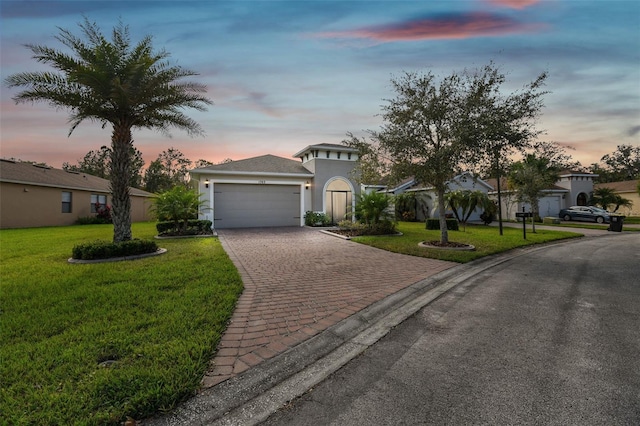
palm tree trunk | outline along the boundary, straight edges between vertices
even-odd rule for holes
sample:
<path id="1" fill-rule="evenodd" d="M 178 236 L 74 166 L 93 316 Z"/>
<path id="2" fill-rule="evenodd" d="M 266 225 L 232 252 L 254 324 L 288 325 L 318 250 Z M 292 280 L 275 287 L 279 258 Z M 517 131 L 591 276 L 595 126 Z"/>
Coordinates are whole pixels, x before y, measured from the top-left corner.
<path id="1" fill-rule="evenodd" d="M 124 124 L 114 124 L 112 135 L 112 149 L 110 167 L 110 187 L 112 195 L 114 234 L 113 241 L 118 242 L 127 241 L 132 239 L 131 225 L 131 203 L 130 199 L 129 186 L 131 174 L 131 153 L 132 139 L 131 126 Z"/>

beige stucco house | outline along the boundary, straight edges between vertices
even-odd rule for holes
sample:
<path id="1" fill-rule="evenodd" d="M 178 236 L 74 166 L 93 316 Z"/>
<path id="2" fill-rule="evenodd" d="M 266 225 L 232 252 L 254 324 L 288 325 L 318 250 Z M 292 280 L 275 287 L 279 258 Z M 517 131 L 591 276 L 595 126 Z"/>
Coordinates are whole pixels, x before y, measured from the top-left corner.
<path id="1" fill-rule="evenodd" d="M 304 216 L 307 211 L 326 213 L 334 223 L 346 218 L 354 209 L 359 187 L 351 175 L 358 158 L 356 149 L 342 145 L 320 144 L 308 146 L 292 156 L 297 160 L 270 155 L 266 155 L 190 170 L 191 179 L 195 181 L 207 208 L 201 212 L 200 219 L 212 220 L 215 229 L 253 227 L 304 226 Z"/>
<path id="2" fill-rule="evenodd" d="M 109 184 L 108 180 L 83 173 L 70 172 L 45 166 L 2 159 L 0 163 L 0 228 L 15 228 L 72 225 L 80 218 L 95 215 L 95 203 L 111 205 Z M 153 194 L 139 189 L 131 188 L 131 217 L 133 222 L 150 220 L 149 208 Z"/>
<path id="3" fill-rule="evenodd" d="M 637 191 L 638 180 L 630 180 L 626 181 L 602 183 L 594 185 L 595 189 L 604 187 L 612 189 L 617 194 L 624 198 L 629 200 L 633 203 L 631 207 L 620 207 L 617 213 L 627 216 L 640 216 L 640 196 Z"/>

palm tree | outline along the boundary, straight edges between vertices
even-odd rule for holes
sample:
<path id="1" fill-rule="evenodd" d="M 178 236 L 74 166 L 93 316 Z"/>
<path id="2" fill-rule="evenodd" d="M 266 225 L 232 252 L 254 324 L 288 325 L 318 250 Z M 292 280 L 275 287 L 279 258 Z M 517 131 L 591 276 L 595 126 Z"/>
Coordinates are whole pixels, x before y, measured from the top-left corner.
<path id="1" fill-rule="evenodd" d="M 449 208 L 451 208 L 457 220 L 463 224 L 466 230 L 466 224 L 469 218 L 476 208 L 480 206 L 484 210 L 488 209 L 490 204 L 492 203 L 487 194 L 478 190 L 461 190 L 463 189 L 449 192 L 445 196 L 445 200 Z M 461 213 L 457 213 L 459 209 Z"/>
<path id="2" fill-rule="evenodd" d="M 613 189 L 606 187 L 602 187 L 594 190 L 594 191 L 590 199 L 590 204 L 594 205 L 599 206 L 606 210 L 609 210 L 611 205 L 615 206 L 612 212 L 616 212 L 620 207 L 631 207 L 633 203 L 629 200 L 615 193 Z"/>
<path id="3" fill-rule="evenodd" d="M 202 111 L 212 102 L 203 95 L 206 91 L 205 85 L 189 82 L 179 82 L 180 78 L 198 75 L 193 72 L 168 63 L 169 54 L 165 51 L 153 52 L 151 36 L 146 36 L 134 46 L 130 40 L 129 27 L 121 23 L 113 29 L 111 40 L 107 40 L 96 23 L 85 18 L 79 26 L 86 41 L 65 29 L 60 29 L 56 39 L 71 50 L 71 54 L 41 45 L 26 44 L 37 61 L 52 66 L 57 72 L 50 71 L 17 73 L 7 78 L 5 83 L 10 87 L 27 87 L 13 98 L 16 103 L 32 102 L 46 102 L 57 108 L 70 110 L 70 135 L 80 123 L 86 120 L 100 123 L 103 128 L 108 124 L 112 125 L 110 180 L 112 199 L 114 231 L 114 243 L 131 239 L 131 226 L 129 188 L 132 161 L 131 154 L 133 147 L 132 129 L 147 128 L 169 134 L 168 130 L 173 127 L 184 130 L 191 135 L 204 134 L 198 123 L 186 116 L 181 110 L 186 107 Z"/>
<path id="4" fill-rule="evenodd" d="M 600 188 L 596 188 L 590 198 L 589 204 L 593 205 L 598 206 L 608 211 L 610 205 L 615 204 L 616 199 L 616 195 L 614 190 L 605 186 Z"/>
<path id="5" fill-rule="evenodd" d="M 532 154 L 528 154 L 523 161 L 518 162 L 513 165 L 509 177 L 509 182 L 516 190 L 519 201 L 529 203 L 531 207 L 533 215 L 532 222 L 532 229 L 535 233 L 535 217 L 539 215 L 539 201 L 543 194 L 542 191 L 551 187 L 559 179 L 559 173 L 556 167 L 552 166 L 548 158 L 539 158 Z"/>

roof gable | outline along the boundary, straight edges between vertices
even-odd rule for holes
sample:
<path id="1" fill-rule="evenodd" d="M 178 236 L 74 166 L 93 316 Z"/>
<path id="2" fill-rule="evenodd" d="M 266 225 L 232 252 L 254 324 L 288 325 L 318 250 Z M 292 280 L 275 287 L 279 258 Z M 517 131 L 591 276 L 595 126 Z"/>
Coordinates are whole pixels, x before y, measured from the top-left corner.
<path id="1" fill-rule="evenodd" d="M 246 173 L 255 174 L 295 174 L 311 176 L 314 175 L 303 166 L 300 162 L 272 155 L 269 154 L 230 162 L 206 167 L 193 170 L 192 173 L 211 173 L 234 174 Z"/>
<path id="2" fill-rule="evenodd" d="M 22 162 L 16 162 L 4 159 L 0 161 L 0 181 L 5 182 L 71 189 L 75 189 L 105 193 L 111 193 L 109 180 L 80 172 L 71 172 L 46 166 L 34 165 L 30 163 Z M 130 188 L 131 195 L 140 196 L 154 196 L 150 193 L 136 188 Z"/>
<path id="3" fill-rule="evenodd" d="M 604 188 L 604 187 L 612 189 L 615 192 L 636 192 L 638 183 L 639 180 L 629 180 L 627 181 L 611 182 L 594 184 L 594 189 Z"/>

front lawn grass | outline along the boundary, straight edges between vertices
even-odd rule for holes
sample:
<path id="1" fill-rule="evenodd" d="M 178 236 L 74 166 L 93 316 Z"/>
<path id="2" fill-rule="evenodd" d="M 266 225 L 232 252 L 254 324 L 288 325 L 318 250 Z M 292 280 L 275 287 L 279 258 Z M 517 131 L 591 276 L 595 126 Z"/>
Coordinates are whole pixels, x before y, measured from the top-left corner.
<path id="1" fill-rule="evenodd" d="M 475 245 L 475 251 L 461 251 L 425 248 L 418 245 L 422 241 L 440 240 L 440 230 L 426 230 L 423 222 L 398 222 L 398 230 L 404 234 L 400 236 L 365 236 L 353 238 L 354 241 L 390 251 L 405 254 L 463 263 L 468 262 L 481 257 L 506 251 L 514 248 L 563 239 L 579 237 L 582 235 L 570 232 L 542 230 L 538 229 L 536 234 L 527 229 L 527 240 L 523 239 L 522 229 L 504 227 L 502 236 L 499 236 L 499 228 L 480 225 L 467 225 L 466 230 L 461 226 L 460 231 L 449 231 L 449 241 Z"/>
<path id="2" fill-rule="evenodd" d="M 631 224 L 640 224 L 640 216 L 628 216 L 626 217 L 625 217 L 623 225 L 624 223 Z"/>
<path id="3" fill-rule="evenodd" d="M 86 225 L 82 226 L 0 230 L 1 293 L 0 302 L 0 381 L 0 424 L 24 425 L 121 424 L 128 416 L 138 419 L 169 408 L 195 393 L 242 289 L 241 277 L 216 238 L 161 240 L 158 245 L 169 250 L 165 255 L 131 261 L 93 264 L 67 264 L 73 245 L 100 239 L 111 240 L 113 233 L 113 225 Z M 156 233 L 154 223 L 133 224 L 134 238 L 149 239 Z"/>

